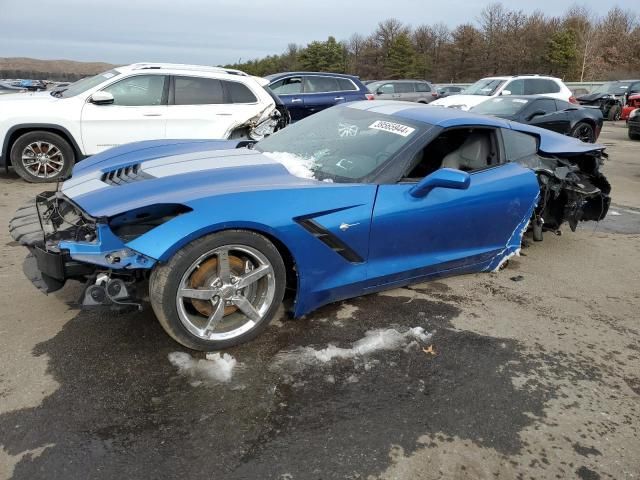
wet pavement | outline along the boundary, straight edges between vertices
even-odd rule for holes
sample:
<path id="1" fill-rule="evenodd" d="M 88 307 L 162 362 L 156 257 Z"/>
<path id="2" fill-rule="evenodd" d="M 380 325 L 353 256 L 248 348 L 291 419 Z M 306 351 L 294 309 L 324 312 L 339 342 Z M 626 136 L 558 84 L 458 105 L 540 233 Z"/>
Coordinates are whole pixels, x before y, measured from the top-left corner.
<path id="1" fill-rule="evenodd" d="M 561 237 L 547 234 L 543 243 L 533 243 L 501 273 L 463 276 L 359 298 L 325 307 L 298 321 L 281 316 L 254 342 L 226 351 L 239 362 L 229 382 L 217 382 L 202 374 L 186 375 L 169 361 L 169 353 L 187 351 L 167 337 L 149 309 L 141 313 L 115 314 L 78 311 L 73 304 L 81 290 L 74 284 L 47 298 L 35 291 L 21 275 L 22 249 L 12 244 L 5 233 L 0 276 L 11 288 L 2 293 L 0 407 L 0 477 L 17 479 L 124 478 L 254 479 L 483 478 L 637 478 L 640 468 L 640 333 L 639 246 L 640 205 L 627 190 L 608 218 L 596 228 L 586 223 L 574 234 L 567 227 Z M 318 351 L 330 345 L 349 348 L 371 330 L 392 328 L 400 333 L 419 326 L 432 334 L 429 340 L 410 339 L 392 349 L 326 361 L 296 361 L 296 352 Z M 3 225 L 24 199 L 43 188 L 23 185 L 12 176 L 0 179 L 4 189 Z M 611 125 L 604 133 L 611 143 L 621 144 L 618 157 L 640 173 L 640 158 L 632 157 L 619 129 Z M 610 167 L 615 193 L 617 165 Z M 189 352 L 198 360 L 205 354 Z"/>

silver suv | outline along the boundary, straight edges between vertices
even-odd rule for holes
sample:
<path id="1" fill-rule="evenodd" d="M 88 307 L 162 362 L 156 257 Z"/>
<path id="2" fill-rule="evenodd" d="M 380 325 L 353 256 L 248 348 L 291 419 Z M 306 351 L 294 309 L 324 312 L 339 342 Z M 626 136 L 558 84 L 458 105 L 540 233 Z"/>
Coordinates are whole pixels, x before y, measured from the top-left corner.
<path id="1" fill-rule="evenodd" d="M 398 100 L 422 103 L 429 103 L 438 97 L 438 93 L 431 83 L 423 80 L 389 80 L 385 81 L 378 81 L 367 84 L 367 88 L 374 94 L 376 99 L 387 100 Z"/>

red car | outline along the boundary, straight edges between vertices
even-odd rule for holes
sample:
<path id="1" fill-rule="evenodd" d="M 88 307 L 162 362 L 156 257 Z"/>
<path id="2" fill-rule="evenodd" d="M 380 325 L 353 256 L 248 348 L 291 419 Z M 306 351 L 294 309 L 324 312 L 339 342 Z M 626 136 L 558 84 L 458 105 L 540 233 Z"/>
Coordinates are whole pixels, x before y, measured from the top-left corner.
<path id="1" fill-rule="evenodd" d="M 626 105 L 622 108 L 621 120 L 628 120 L 630 113 L 637 108 L 640 108 L 640 94 L 636 94 L 628 97 Z"/>

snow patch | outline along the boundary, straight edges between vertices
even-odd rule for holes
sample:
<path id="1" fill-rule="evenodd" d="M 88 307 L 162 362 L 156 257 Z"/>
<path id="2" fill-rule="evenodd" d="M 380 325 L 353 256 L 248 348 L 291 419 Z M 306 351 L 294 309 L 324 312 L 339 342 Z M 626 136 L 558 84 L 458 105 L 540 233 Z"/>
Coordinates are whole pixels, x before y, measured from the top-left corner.
<path id="1" fill-rule="evenodd" d="M 298 177 L 311 179 L 315 179 L 313 171 L 314 162 L 313 158 L 309 159 L 304 158 L 289 152 L 263 152 L 263 155 L 283 165 L 289 172 L 291 174 Z"/>
<path id="2" fill-rule="evenodd" d="M 355 312 L 359 311 L 359 307 L 346 303 L 345 302 L 337 312 L 336 316 L 338 320 L 345 320 L 351 318 Z"/>
<path id="3" fill-rule="evenodd" d="M 392 328 L 367 331 L 364 337 L 356 341 L 348 348 L 328 344 L 326 348 L 318 349 L 311 347 L 301 347 L 280 353 L 275 357 L 274 366 L 279 367 L 303 368 L 307 366 L 327 363 L 337 359 L 350 359 L 365 356 L 379 351 L 400 349 L 417 340 L 426 343 L 431 339 L 432 335 L 428 333 L 421 327 L 414 327 L 402 332 Z"/>
<path id="4" fill-rule="evenodd" d="M 169 362 L 176 367 L 179 373 L 197 379 L 191 382 L 192 386 L 199 386 L 202 380 L 208 380 L 217 383 L 228 383 L 232 378 L 234 370 L 238 365 L 237 360 L 232 356 L 226 353 L 222 354 L 218 353 L 207 353 L 205 359 L 196 359 L 186 352 L 173 352 L 168 355 Z"/>
<path id="5" fill-rule="evenodd" d="M 621 216 L 622 214 L 616 211 L 610 210 L 609 213 L 609 215 L 614 216 Z"/>

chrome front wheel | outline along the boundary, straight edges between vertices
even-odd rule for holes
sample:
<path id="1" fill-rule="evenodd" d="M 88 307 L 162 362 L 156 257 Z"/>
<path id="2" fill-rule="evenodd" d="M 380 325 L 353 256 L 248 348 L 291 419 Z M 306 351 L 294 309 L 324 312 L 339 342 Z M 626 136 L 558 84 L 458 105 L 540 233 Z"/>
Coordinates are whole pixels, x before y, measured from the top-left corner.
<path id="1" fill-rule="evenodd" d="M 275 280 L 273 267 L 265 255 L 251 247 L 243 245 L 225 245 L 205 253 L 193 262 L 181 278 L 180 286 L 177 292 L 176 303 L 180 320 L 190 333 L 204 340 L 221 340 L 235 338 L 247 332 L 263 319 L 273 301 L 275 292 Z"/>
<path id="2" fill-rule="evenodd" d="M 268 239 L 254 232 L 231 230 L 206 236 L 193 242 L 177 252 L 168 263 L 155 268 L 150 279 L 150 300 L 157 317 L 169 335 L 185 346 L 200 350 L 214 350 L 242 343 L 254 337 L 267 326 L 283 299 L 286 280 L 284 263 L 277 249 Z"/>

